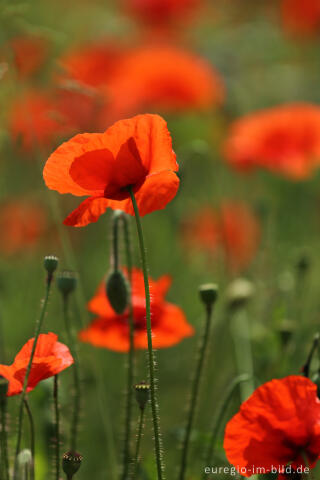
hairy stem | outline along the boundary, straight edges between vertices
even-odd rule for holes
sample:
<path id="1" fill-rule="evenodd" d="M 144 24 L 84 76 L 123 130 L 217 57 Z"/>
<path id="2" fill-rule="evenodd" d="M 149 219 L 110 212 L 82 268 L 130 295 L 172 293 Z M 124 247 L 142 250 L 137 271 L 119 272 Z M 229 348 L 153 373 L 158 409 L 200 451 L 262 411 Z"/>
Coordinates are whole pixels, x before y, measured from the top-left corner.
<path id="1" fill-rule="evenodd" d="M 54 405 L 54 410 L 55 416 L 54 420 L 55 424 L 55 453 L 56 475 L 56 480 L 59 480 L 60 476 L 60 418 L 58 394 L 58 375 L 54 375 L 54 387 L 53 391 Z"/>
<path id="2" fill-rule="evenodd" d="M 63 313 L 65 326 L 68 342 L 69 347 L 72 355 L 74 359 L 73 369 L 73 382 L 74 386 L 73 395 L 73 408 L 70 431 L 70 446 L 71 450 L 76 451 L 77 444 L 78 428 L 80 412 L 80 399 L 81 393 L 80 386 L 79 363 L 76 344 L 72 332 L 69 315 L 69 295 L 63 295 Z"/>
<path id="3" fill-rule="evenodd" d="M 209 339 L 212 316 L 212 307 L 207 306 L 206 311 L 206 319 L 204 332 L 199 344 L 198 355 L 198 359 L 195 370 L 191 388 L 191 398 L 187 418 L 187 422 L 182 447 L 182 451 L 181 464 L 179 474 L 179 480 L 184 480 L 186 472 L 191 433 L 196 410 L 199 393 L 201 379 L 206 352 Z"/>
<path id="4" fill-rule="evenodd" d="M 9 480 L 9 470 L 8 449 L 7 436 L 6 413 L 6 398 L 0 400 L 0 404 L 1 426 L 1 473 L 4 475 L 3 480 Z"/>
<path id="5" fill-rule="evenodd" d="M 148 277 L 148 267 L 141 221 L 139 211 L 134 194 L 130 186 L 129 191 L 135 215 L 141 258 L 144 281 L 146 302 L 146 324 L 147 328 L 148 350 L 149 377 L 150 381 L 151 406 L 152 412 L 153 428 L 154 432 L 155 452 L 157 468 L 157 474 L 158 480 L 163 480 L 164 476 L 164 468 L 161 449 L 161 441 L 159 419 L 159 409 L 157 399 L 155 375 L 155 357 L 152 342 L 151 311 L 149 282 Z"/>
<path id="6" fill-rule="evenodd" d="M 17 480 L 18 470 L 18 455 L 20 451 L 22 435 L 24 404 L 30 371 L 31 371 L 32 363 L 41 329 L 47 308 L 52 280 L 53 279 L 52 275 L 48 275 L 46 286 L 45 296 L 39 318 L 36 323 L 34 338 L 30 358 L 27 366 L 26 373 L 24 378 L 23 387 L 20 399 L 20 404 L 18 418 L 18 431 L 14 463 L 14 469 L 13 480 Z"/>
<path id="7" fill-rule="evenodd" d="M 29 422 L 30 432 L 30 443 L 32 459 L 31 458 L 30 473 L 31 480 L 34 480 L 35 476 L 35 430 L 33 417 L 27 397 L 25 397 L 24 402 L 25 407 L 27 414 Z"/>
<path id="8" fill-rule="evenodd" d="M 144 415 L 145 409 L 140 409 L 140 413 L 138 423 L 138 427 L 136 445 L 134 461 L 133 466 L 132 480 L 135 480 L 138 474 L 139 469 L 140 455 L 140 448 L 142 435 L 144 424 Z"/>

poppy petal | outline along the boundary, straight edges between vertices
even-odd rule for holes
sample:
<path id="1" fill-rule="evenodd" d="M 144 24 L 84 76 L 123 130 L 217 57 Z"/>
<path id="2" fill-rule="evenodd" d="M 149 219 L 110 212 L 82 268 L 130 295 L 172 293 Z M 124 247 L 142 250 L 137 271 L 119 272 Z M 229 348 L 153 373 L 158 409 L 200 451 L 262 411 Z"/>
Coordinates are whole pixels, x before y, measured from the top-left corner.
<path id="1" fill-rule="evenodd" d="M 90 223 L 96 222 L 99 218 L 106 210 L 110 205 L 108 200 L 102 197 L 90 197 L 85 200 L 72 212 L 66 218 L 63 223 L 69 226 L 80 227 L 88 225 Z"/>

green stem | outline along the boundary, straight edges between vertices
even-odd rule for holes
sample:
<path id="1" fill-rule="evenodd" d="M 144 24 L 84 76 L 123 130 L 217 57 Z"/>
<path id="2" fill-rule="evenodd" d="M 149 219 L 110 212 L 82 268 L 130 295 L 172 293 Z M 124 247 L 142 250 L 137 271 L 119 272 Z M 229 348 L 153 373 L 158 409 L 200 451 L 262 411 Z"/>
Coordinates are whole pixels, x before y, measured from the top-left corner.
<path id="1" fill-rule="evenodd" d="M 65 325 L 66 332 L 68 340 L 68 344 L 72 355 L 74 359 L 73 372 L 74 391 L 73 392 L 73 408 L 71 424 L 70 435 L 70 445 L 71 450 L 76 451 L 79 419 L 80 409 L 80 397 L 81 393 L 80 388 L 79 363 L 76 346 L 73 335 L 71 329 L 70 321 L 69 316 L 69 294 L 63 296 L 63 313 Z"/>
<path id="2" fill-rule="evenodd" d="M 32 456 L 30 468 L 30 474 L 31 480 L 34 480 L 35 476 L 35 430 L 33 417 L 27 397 L 25 397 L 24 402 L 29 422 L 30 432 L 31 455 Z"/>
<path id="3" fill-rule="evenodd" d="M 4 472 L 4 480 L 9 480 L 9 471 L 8 448 L 7 437 L 6 414 L 6 398 L 0 400 L 1 427 L 1 472 Z"/>
<path id="4" fill-rule="evenodd" d="M 48 275 L 46 287 L 45 297 L 43 303 L 41 311 L 40 316 L 36 323 L 34 339 L 31 352 L 30 358 L 27 366 L 26 373 L 24 379 L 23 387 L 20 399 L 20 404 L 18 418 L 18 432 L 16 448 L 15 452 L 14 469 L 13 480 L 17 480 L 18 470 L 18 455 L 20 451 L 22 435 L 23 416 L 24 408 L 24 404 L 30 371 L 31 371 L 32 364 L 38 340 L 48 304 L 49 297 L 51 284 L 53 279 L 52 275 Z"/>
<path id="5" fill-rule="evenodd" d="M 138 474 L 139 469 L 140 455 L 140 448 L 142 435 L 144 424 L 144 417 L 145 409 L 140 409 L 140 413 L 138 423 L 138 428 L 136 446 L 134 461 L 133 468 L 132 480 L 135 480 Z"/>
<path id="6" fill-rule="evenodd" d="M 134 211 L 139 241 L 140 250 L 145 289 L 146 305 L 146 321 L 148 345 L 148 353 L 149 373 L 151 400 L 151 404 L 153 425 L 155 446 L 155 453 L 156 459 L 158 480 L 163 480 L 164 476 L 164 468 L 161 449 L 161 441 L 159 419 L 159 409 L 157 401 L 155 378 L 155 357 L 152 344 L 151 310 L 150 297 L 150 291 L 148 277 L 148 270 L 147 261 L 140 215 L 134 194 L 130 186 L 129 191 Z"/>
<path id="7" fill-rule="evenodd" d="M 210 466 L 214 453 L 214 449 L 224 416 L 232 398 L 239 384 L 250 379 L 249 375 L 244 374 L 234 378 L 226 390 L 223 398 L 217 410 L 216 414 L 214 418 L 213 423 L 211 430 L 211 434 L 206 455 L 205 456 L 205 466 Z M 207 474 L 204 472 L 202 476 L 203 480 L 207 478 Z"/>
<path id="8" fill-rule="evenodd" d="M 123 222 L 124 244 L 125 242 L 126 261 L 128 272 L 128 276 L 130 288 L 129 309 L 129 347 L 128 358 L 127 381 L 127 395 L 125 425 L 125 434 L 123 454 L 123 467 L 122 480 L 127 480 L 130 462 L 130 444 L 131 434 L 132 412 L 132 399 L 133 393 L 134 371 L 134 322 L 132 298 L 132 259 L 129 228 L 128 219 L 124 213 L 121 217 Z"/>
<path id="9" fill-rule="evenodd" d="M 60 419 L 58 397 L 58 375 L 54 375 L 54 383 L 53 396 L 54 400 L 55 422 L 55 450 L 56 456 L 55 454 L 56 468 L 56 480 L 59 480 L 60 476 Z"/>
<path id="10" fill-rule="evenodd" d="M 179 475 L 179 480 L 184 480 L 186 474 L 188 454 L 190 442 L 190 438 L 198 400 L 201 377 L 208 343 L 209 339 L 212 316 L 212 306 L 207 306 L 206 311 L 206 319 L 204 332 L 199 344 L 198 355 L 198 359 L 192 383 L 191 392 L 191 397 L 184 438 L 182 446 L 182 452 L 181 465 Z"/>

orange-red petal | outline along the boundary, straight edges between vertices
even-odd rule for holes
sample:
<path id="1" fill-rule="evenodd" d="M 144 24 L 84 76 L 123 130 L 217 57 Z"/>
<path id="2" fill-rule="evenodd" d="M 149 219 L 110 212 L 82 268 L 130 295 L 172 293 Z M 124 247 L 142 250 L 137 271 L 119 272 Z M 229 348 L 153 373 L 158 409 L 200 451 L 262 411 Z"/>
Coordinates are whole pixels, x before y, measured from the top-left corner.
<path id="1" fill-rule="evenodd" d="M 88 225 L 89 223 L 93 223 L 97 221 L 101 215 L 105 212 L 108 207 L 110 203 L 106 198 L 100 197 L 90 197 L 85 200 L 72 212 L 66 217 L 63 223 L 68 226 L 81 227 Z"/>

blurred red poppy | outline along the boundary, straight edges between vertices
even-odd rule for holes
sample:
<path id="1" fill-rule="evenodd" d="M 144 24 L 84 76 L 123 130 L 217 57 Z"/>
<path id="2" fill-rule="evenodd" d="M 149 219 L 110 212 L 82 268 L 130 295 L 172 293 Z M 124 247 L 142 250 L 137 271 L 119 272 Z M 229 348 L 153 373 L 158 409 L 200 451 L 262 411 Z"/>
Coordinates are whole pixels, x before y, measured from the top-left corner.
<path id="1" fill-rule="evenodd" d="M 296 376 L 289 376 L 282 379 L 268 382 L 261 386 L 241 405 L 240 410 L 229 422 L 226 427 L 224 441 L 224 448 L 229 462 L 234 465 L 243 476 L 249 477 L 257 472 L 258 467 L 264 468 L 264 473 L 270 472 L 272 467 L 278 468 L 279 474 L 289 463 L 294 471 L 299 467 L 314 467 L 319 457 L 320 447 L 320 402 L 317 396 L 317 386 L 306 377 Z"/>
<path id="2" fill-rule="evenodd" d="M 227 160 L 232 166 L 245 171 L 258 167 L 265 168 L 295 180 L 299 180 L 309 177 L 315 168 L 319 166 L 320 154 L 320 107 L 310 104 L 300 104 L 284 105 L 250 114 L 234 122 L 231 126 L 230 132 L 224 146 L 224 153 Z"/>
<path id="3" fill-rule="evenodd" d="M 74 361 L 67 346 L 57 341 L 58 337 L 52 333 L 40 334 L 38 340 L 36 347 L 28 380 L 27 392 L 33 390 L 39 382 L 52 376 L 56 375 L 74 363 Z M 21 393 L 23 388 L 23 384 L 32 349 L 34 339 L 32 338 L 25 344 L 16 356 L 12 365 L 0 365 L 0 374 L 9 381 L 8 396 L 16 395 Z"/>
<path id="4" fill-rule="evenodd" d="M 254 257 L 257 251 L 260 239 L 260 227 L 257 218 L 248 206 L 242 203 L 230 202 L 224 202 L 218 210 L 209 207 L 205 207 L 193 215 L 189 215 L 182 227 L 182 239 L 186 247 L 192 250 L 204 250 L 210 255 L 216 256 L 221 250 L 224 254 L 229 268 L 232 272 L 238 272 L 248 266 Z"/>
<path id="5" fill-rule="evenodd" d="M 132 187 L 138 206 L 140 214 L 144 215 L 153 211 L 164 208 L 175 196 L 179 185 L 179 180 L 176 174 L 178 167 L 172 145 L 170 134 L 165 121 L 160 116 L 146 114 L 117 122 L 103 133 L 99 134 L 81 134 L 74 137 L 59 147 L 48 159 L 43 172 L 44 178 L 48 187 L 62 193 L 71 193 L 77 196 L 89 196 L 84 202 L 64 220 L 65 225 L 83 226 L 96 221 L 107 208 L 119 209 L 133 215 L 133 209 L 128 188 Z"/>
<path id="6" fill-rule="evenodd" d="M 44 236 L 47 229 L 46 213 L 42 207 L 26 199 L 21 199 L 4 203 L 0 207 L 0 228 L 1 232 L 0 241 L 0 252 L 7 254 L 13 254 L 19 251 L 25 251 L 37 245 L 40 239 Z"/>
<path id="7" fill-rule="evenodd" d="M 13 53 L 15 66 L 20 77 L 24 79 L 38 72 L 45 62 L 48 52 L 48 43 L 46 39 L 42 37 L 30 35 L 22 35 L 13 38 L 10 43 Z"/>
<path id="8" fill-rule="evenodd" d="M 319 0 L 282 0 L 282 15 L 284 28 L 290 33 L 301 36 L 310 36 L 320 31 L 320 4 Z"/>
<path id="9" fill-rule="evenodd" d="M 129 310 L 120 315 L 115 313 L 110 304 L 105 292 L 105 282 L 102 282 L 95 295 L 89 303 L 87 309 L 99 316 L 88 327 L 80 332 L 79 337 L 83 342 L 90 343 L 95 346 L 107 348 L 114 351 L 125 352 L 129 350 Z M 158 349 L 172 346 L 178 343 L 184 338 L 193 335 L 193 327 L 187 323 L 184 313 L 181 308 L 164 300 L 171 283 L 170 276 L 162 276 L 156 281 L 149 277 L 151 297 L 151 313 L 153 336 L 153 346 Z M 134 269 L 132 277 L 132 297 L 134 321 L 134 344 L 136 349 L 147 349 L 148 345 L 146 326 L 146 317 L 145 294 L 142 270 Z"/>
<path id="10" fill-rule="evenodd" d="M 30 151 L 40 147 L 47 147 L 51 145 L 53 141 L 61 135 L 65 134 L 71 130 L 66 124 L 63 117 L 58 111 L 55 103 L 48 93 L 36 91 L 28 91 L 23 97 L 17 98 L 11 106 L 9 113 L 9 130 L 14 141 L 26 151 Z"/>
<path id="11" fill-rule="evenodd" d="M 108 83 L 118 65 L 118 63 L 123 54 L 123 49 L 113 40 L 107 39 L 87 46 L 82 45 L 66 53 L 60 60 L 60 64 L 64 71 L 64 77 L 75 80 L 83 85 L 93 87 L 105 87 Z"/>
<path id="12" fill-rule="evenodd" d="M 225 94 L 223 80 L 206 60 L 179 48 L 163 46 L 149 46 L 147 47 L 138 47 L 128 52 L 120 62 L 113 78 L 108 87 L 111 106 L 107 108 L 106 115 L 110 109 L 120 115 L 127 111 L 135 112 L 147 109 L 166 111 L 203 110 L 212 108 L 212 106 L 219 105 L 223 102 Z"/>
<path id="13" fill-rule="evenodd" d="M 128 12 L 144 22 L 144 23 L 152 25 L 161 26 L 177 22 L 182 19 L 192 18 L 197 8 L 204 4 L 204 0 L 123 0 L 124 6 Z"/>

